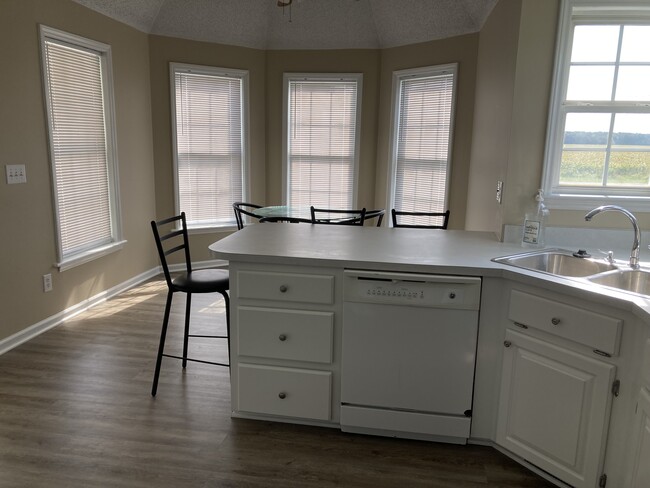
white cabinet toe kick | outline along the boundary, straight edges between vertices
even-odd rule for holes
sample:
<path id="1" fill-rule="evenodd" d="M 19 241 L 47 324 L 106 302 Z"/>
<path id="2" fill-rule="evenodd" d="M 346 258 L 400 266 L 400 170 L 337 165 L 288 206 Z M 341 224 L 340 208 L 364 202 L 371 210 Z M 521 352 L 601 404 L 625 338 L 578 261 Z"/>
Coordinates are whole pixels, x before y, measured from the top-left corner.
<path id="1" fill-rule="evenodd" d="M 429 413 L 393 410 L 342 404 L 341 409 L 341 430 L 346 432 L 442 442 L 458 444 L 466 444 L 470 434 L 471 416 L 457 416 Z"/>

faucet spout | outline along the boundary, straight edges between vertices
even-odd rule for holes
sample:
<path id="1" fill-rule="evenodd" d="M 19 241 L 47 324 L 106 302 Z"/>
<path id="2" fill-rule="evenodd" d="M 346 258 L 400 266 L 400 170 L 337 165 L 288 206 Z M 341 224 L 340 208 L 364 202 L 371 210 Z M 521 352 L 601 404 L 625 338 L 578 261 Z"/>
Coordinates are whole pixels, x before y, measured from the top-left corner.
<path id="1" fill-rule="evenodd" d="M 616 211 L 628 217 L 632 224 L 634 231 L 634 238 L 630 257 L 629 266 L 634 269 L 639 269 L 639 256 L 640 250 L 641 234 L 638 222 L 635 216 L 625 208 L 615 205 L 604 205 L 593 209 L 585 215 L 585 220 L 590 221 L 596 215 L 602 212 L 612 211 Z"/>

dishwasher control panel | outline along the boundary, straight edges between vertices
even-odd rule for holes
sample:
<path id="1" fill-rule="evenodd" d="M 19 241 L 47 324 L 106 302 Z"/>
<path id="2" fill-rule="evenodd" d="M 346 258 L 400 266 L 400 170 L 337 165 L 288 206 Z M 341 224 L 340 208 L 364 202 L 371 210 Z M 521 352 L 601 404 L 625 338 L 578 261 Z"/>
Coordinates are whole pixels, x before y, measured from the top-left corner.
<path id="1" fill-rule="evenodd" d="M 481 278 L 460 276 L 378 272 L 354 270 L 345 270 L 344 300 L 350 302 L 363 302 L 413 306 L 450 308 L 459 309 L 478 310 L 480 300 Z"/>

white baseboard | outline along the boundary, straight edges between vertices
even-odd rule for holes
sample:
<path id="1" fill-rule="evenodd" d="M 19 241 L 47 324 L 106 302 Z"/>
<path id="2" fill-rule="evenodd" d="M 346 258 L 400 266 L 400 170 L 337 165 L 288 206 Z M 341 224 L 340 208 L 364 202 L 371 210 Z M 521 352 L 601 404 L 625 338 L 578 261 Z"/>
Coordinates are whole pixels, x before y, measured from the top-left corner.
<path id="1" fill-rule="evenodd" d="M 157 275 L 161 272 L 161 267 L 156 267 L 85 300 L 74 305 L 60 312 L 26 328 L 4 339 L 0 340 L 0 355 L 41 334 L 51 329 L 65 321 L 86 310 Z"/>
<path id="2" fill-rule="evenodd" d="M 81 302 L 74 305 L 60 312 L 26 328 L 0 341 L 0 355 L 55 327 L 65 321 L 139 284 L 161 273 L 163 269 L 159 266 L 147 271 Z M 193 262 L 193 269 L 201 269 L 210 267 L 227 268 L 228 262 L 224 260 L 210 260 L 206 261 Z M 170 265 L 170 272 L 181 271 L 185 269 L 184 265 Z"/>

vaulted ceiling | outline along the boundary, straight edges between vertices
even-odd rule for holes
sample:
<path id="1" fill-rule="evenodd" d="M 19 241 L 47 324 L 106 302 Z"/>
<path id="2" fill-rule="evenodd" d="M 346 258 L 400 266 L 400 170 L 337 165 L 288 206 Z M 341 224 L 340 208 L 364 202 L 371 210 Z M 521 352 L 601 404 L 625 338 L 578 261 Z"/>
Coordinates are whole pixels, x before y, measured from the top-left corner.
<path id="1" fill-rule="evenodd" d="M 293 0 L 289 7 L 278 7 L 278 0 L 73 0 L 76 2 L 144 32 L 158 35 L 261 49 L 320 49 L 385 48 L 422 42 L 476 32 L 480 30 L 485 20 L 498 0 Z"/>

